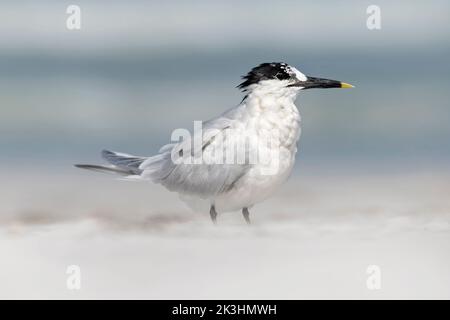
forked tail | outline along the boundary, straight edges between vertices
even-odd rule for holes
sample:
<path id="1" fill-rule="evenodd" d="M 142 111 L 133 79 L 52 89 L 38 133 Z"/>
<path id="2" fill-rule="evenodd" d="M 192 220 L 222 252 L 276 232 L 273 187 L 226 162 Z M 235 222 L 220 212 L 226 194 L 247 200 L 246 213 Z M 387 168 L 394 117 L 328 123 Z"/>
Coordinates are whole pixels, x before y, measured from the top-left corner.
<path id="1" fill-rule="evenodd" d="M 111 164 L 110 166 L 97 165 L 85 164 L 75 164 L 75 167 L 89 170 L 107 173 L 111 173 L 118 174 L 124 176 L 134 175 L 138 175 L 142 173 L 142 171 L 139 167 L 148 157 L 140 157 L 134 156 L 127 154 L 103 150 L 101 154 L 103 158 Z"/>

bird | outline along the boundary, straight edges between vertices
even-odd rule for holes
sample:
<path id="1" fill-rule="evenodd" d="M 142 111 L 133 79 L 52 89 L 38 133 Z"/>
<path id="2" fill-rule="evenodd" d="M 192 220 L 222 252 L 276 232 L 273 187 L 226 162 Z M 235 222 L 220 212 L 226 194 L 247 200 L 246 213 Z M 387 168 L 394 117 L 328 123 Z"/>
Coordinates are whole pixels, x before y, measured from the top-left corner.
<path id="1" fill-rule="evenodd" d="M 193 135 L 181 134 L 179 139 L 163 146 L 155 156 L 136 156 L 125 153 L 104 150 L 100 153 L 109 165 L 75 164 L 79 168 L 117 174 L 123 178 L 128 179 L 149 181 L 160 184 L 170 191 L 175 192 L 192 208 L 203 208 L 208 211 L 212 222 L 216 225 L 218 213 L 240 211 L 245 221 L 250 224 L 250 210 L 254 205 L 267 199 L 287 180 L 293 169 L 301 131 L 301 117 L 295 101 L 300 91 L 315 88 L 352 88 L 353 86 L 344 82 L 322 78 L 307 76 L 294 67 L 282 62 L 260 63 L 241 78 L 242 82 L 237 86 L 244 94 L 242 101 L 236 106 L 198 126 Z"/>

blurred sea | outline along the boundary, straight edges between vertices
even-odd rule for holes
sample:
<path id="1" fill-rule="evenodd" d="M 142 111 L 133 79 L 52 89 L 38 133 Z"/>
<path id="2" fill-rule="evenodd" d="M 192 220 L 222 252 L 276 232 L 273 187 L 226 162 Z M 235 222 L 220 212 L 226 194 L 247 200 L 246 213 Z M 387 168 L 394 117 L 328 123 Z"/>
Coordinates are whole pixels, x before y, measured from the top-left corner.
<path id="1" fill-rule="evenodd" d="M 364 171 L 407 168 L 413 170 L 425 170 L 432 167 L 447 167 L 450 157 L 450 100 L 449 27 L 443 13 L 449 6 L 447 2 L 436 1 L 429 4 L 406 2 L 381 2 L 383 22 L 381 31 L 369 31 L 365 26 L 366 4 L 354 1 L 318 6 L 312 3 L 285 2 L 256 6 L 256 0 L 246 3 L 212 4 L 205 1 L 190 5 L 180 3 L 162 4 L 155 2 L 138 1 L 131 5 L 121 2 L 81 1 L 82 30 L 72 31 L 65 30 L 65 5 L 55 1 L 3 3 L 0 60 L 0 162 L 4 165 L 63 168 L 74 162 L 98 160 L 98 150 L 105 148 L 149 156 L 169 141 L 172 130 L 176 128 L 192 129 L 193 120 L 206 120 L 239 103 L 243 95 L 235 87 L 250 68 L 264 61 L 286 61 L 309 75 L 331 78 L 355 84 L 355 90 L 312 90 L 302 93 L 297 102 L 303 118 L 303 132 L 298 160 L 306 165 L 339 164 L 334 170 L 360 168 Z M 318 26 L 310 27 L 314 20 Z"/>

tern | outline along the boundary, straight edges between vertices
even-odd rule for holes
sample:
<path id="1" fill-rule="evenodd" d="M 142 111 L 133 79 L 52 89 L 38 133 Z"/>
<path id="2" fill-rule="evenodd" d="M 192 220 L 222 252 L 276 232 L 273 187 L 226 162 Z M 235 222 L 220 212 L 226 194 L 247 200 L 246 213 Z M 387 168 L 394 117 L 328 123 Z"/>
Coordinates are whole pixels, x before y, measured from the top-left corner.
<path id="1" fill-rule="evenodd" d="M 353 88 L 350 84 L 334 80 L 307 76 L 294 67 L 282 62 L 261 63 L 241 78 L 243 82 L 237 86 L 245 95 L 241 103 L 222 114 L 202 124 L 201 128 L 194 133 L 194 137 L 186 136 L 180 141 L 173 142 L 162 147 L 157 155 L 146 157 L 104 150 L 100 154 L 110 165 L 75 164 L 80 168 L 117 174 L 128 179 L 147 180 L 161 184 L 169 190 L 179 193 L 182 199 L 193 208 L 198 208 L 198 203 L 206 205 L 213 223 L 217 223 L 217 214 L 232 211 L 241 211 L 246 222 L 250 224 L 250 208 L 269 197 L 283 183 L 287 180 L 293 169 L 301 131 L 301 117 L 297 107 L 294 103 L 300 91 L 313 88 Z M 266 157 L 250 157 L 254 153 L 264 153 Z"/>

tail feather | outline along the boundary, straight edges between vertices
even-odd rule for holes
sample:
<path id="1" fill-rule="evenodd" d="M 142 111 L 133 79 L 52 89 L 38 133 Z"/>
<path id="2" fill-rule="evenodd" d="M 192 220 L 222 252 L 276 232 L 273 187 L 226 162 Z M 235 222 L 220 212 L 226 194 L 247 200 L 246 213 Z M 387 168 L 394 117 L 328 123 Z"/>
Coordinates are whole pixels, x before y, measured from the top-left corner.
<path id="1" fill-rule="evenodd" d="M 82 164 L 75 164 L 74 166 L 78 168 L 90 170 L 105 173 L 113 173 L 125 176 L 133 175 L 134 173 L 130 170 L 125 170 L 118 168 L 98 165 Z"/>
<path id="2" fill-rule="evenodd" d="M 113 173 L 118 174 L 124 176 L 135 176 L 140 175 L 143 171 L 138 167 L 149 158 L 144 157 L 140 157 L 134 156 L 127 154 L 103 150 L 101 153 L 102 157 L 112 165 L 108 166 L 99 165 L 83 164 L 76 164 L 75 167 L 79 168 L 84 169 L 106 173 Z"/>
<path id="3" fill-rule="evenodd" d="M 140 157 L 122 153 L 114 152 L 106 150 L 103 150 L 101 154 L 104 159 L 114 166 L 118 168 L 123 170 L 130 171 L 134 174 L 139 174 L 143 171 L 138 167 L 148 158 L 144 157 Z"/>

